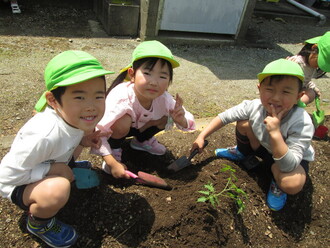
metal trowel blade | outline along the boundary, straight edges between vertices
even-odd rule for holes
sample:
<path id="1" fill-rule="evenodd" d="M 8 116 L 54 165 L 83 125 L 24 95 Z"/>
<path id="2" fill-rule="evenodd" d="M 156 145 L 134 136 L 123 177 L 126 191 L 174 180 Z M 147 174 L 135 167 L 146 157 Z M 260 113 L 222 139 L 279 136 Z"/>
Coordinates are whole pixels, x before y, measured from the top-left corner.
<path id="1" fill-rule="evenodd" d="M 180 158 L 175 161 L 167 167 L 167 169 L 172 171 L 176 172 L 186 167 L 190 164 L 190 162 L 186 156 L 184 156 Z"/>

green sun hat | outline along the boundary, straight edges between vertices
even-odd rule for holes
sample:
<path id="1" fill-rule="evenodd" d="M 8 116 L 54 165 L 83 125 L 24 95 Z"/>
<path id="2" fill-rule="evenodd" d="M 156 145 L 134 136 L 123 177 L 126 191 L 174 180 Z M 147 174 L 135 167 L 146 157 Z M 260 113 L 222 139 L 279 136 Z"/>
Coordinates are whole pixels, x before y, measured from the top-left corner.
<path id="1" fill-rule="evenodd" d="M 80 51 L 69 50 L 61 53 L 56 56 L 47 64 L 44 75 L 45 83 L 47 91 L 45 91 L 40 98 L 35 106 L 36 111 L 40 112 L 44 110 L 47 104 L 45 96 L 46 92 L 51 91 L 59 87 L 64 86 L 68 86 L 83 82 L 91 79 L 109 74 L 115 73 L 110 71 L 105 70 L 99 61 L 94 57 L 86 52 Z"/>
<path id="2" fill-rule="evenodd" d="M 266 65 L 262 72 L 257 75 L 259 82 L 261 82 L 267 77 L 274 75 L 284 75 L 295 76 L 299 78 L 302 82 L 304 79 L 304 73 L 302 69 L 298 63 L 281 58 L 277 60 L 273 61 Z"/>
<path id="3" fill-rule="evenodd" d="M 316 37 L 311 38 L 307 40 L 306 39 L 304 43 L 307 44 L 317 44 L 322 36 L 318 36 Z"/>
<path id="4" fill-rule="evenodd" d="M 330 72 L 330 31 L 328 31 L 322 36 L 315 37 L 307 40 L 306 39 L 305 43 L 313 44 L 317 44 L 318 48 L 318 66 L 322 71 L 326 72 Z"/>
<path id="5" fill-rule="evenodd" d="M 164 59 L 170 62 L 173 68 L 179 67 L 179 65 L 180 65 L 178 61 L 174 59 L 174 57 L 171 51 L 164 45 L 161 42 L 154 40 L 150 41 L 145 41 L 138 45 L 135 49 L 132 54 L 132 59 L 131 63 L 121 70 L 120 73 L 121 73 L 127 70 L 131 67 L 132 67 L 133 63 L 134 62 L 141 59 L 149 57 L 153 57 L 160 58 Z"/>
<path id="6" fill-rule="evenodd" d="M 320 38 L 317 44 L 318 44 L 318 66 L 322 71 L 326 72 L 330 72 L 330 32 L 328 31 L 321 37 Z"/>

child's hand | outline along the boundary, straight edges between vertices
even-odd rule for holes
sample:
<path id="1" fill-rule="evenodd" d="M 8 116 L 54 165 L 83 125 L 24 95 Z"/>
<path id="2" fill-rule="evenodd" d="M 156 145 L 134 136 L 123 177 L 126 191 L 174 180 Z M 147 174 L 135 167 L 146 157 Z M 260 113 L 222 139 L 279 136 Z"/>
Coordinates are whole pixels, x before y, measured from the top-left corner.
<path id="1" fill-rule="evenodd" d="M 84 135 L 80 143 L 81 146 L 86 147 L 91 147 L 97 149 L 101 146 L 101 137 L 104 137 L 110 135 L 107 133 L 101 133 L 101 131 L 99 130 L 90 134 Z"/>
<path id="2" fill-rule="evenodd" d="M 194 142 L 191 149 L 190 148 L 190 152 L 192 152 L 197 148 L 200 154 L 203 150 L 203 146 L 204 146 L 205 139 L 201 137 L 197 137 L 197 138 Z"/>
<path id="3" fill-rule="evenodd" d="M 119 162 L 115 163 L 117 164 L 111 166 L 110 168 L 112 176 L 115 178 L 123 178 L 130 179 L 130 177 L 127 173 L 126 175 L 125 168 L 126 166 L 123 164 Z"/>
<path id="4" fill-rule="evenodd" d="M 286 111 L 287 113 L 287 109 L 284 109 L 277 114 L 274 106 L 272 105 L 270 105 L 271 111 L 271 115 L 267 116 L 264 120 L 264 124 L 266 125 L 266 129 L 269 133 L 270 134 L 275 131 L 280 131 L 280 123 L 283 116 Z"/>
<path id="5" fill-rule="evenodd" d="M 185 112 L 183 108 L 183 99 L 178 95 L 180 94 L 176 94 L 176 98 L 175 100 L 176 102 L 173 110 L 170 110 L 170 114 L 174 122 L 185 128 L 187 128 L 187 121 L 185 117 Z"/>
<path id="6" fill-rule="evenodd" d="M 315 94 L 320 98 L 321 98 L 321 93 L 320 88 L 319 90 L 316 86 L 314 89 Z"/>

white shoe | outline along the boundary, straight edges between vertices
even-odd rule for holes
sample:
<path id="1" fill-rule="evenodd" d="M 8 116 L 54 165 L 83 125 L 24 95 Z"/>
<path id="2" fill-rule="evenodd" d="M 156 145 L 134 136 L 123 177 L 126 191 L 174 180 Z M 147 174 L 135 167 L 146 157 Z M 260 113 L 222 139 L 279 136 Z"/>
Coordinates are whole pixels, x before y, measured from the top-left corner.
<path id="1" fill-rule="evenodd" d="M 21 11 L 17 3 L 12 3 L 14 2 L 11 3 L 12 13 L 17 14 L 21 13 Z"/>

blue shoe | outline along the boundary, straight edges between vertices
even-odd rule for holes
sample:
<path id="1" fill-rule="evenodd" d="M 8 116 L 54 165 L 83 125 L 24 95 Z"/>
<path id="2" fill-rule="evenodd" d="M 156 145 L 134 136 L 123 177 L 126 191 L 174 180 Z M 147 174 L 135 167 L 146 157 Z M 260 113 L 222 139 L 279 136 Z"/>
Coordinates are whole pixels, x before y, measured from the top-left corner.
<path id="1" fill-rule="evenodd" d="M 219 148 L 215 150 L 215 154 L 217 157 L 224 158 L 234 161 L 239 161 L 244 159 L 245 157 L 237 148 L 237 146 L 233 147 L 225 148 Z"/>
<path id="2" fill-rule="evenodd" d="M 51 247 L 58 247 L 65 248 L 69 247 L 75 243 L 78 237 L 78 235 L 73 227 L 72 227 L 57 220 L 56 220 L 54 216 L 47 224 L 40 227 L 35 227 L 31 225 L 29 221 L 27 223 L 27 230 L 32 234 L 40 238 L 41 239 Z"/>
<path id="3" fill-rule="evenodd" d="M 267 196 L 267 204 L 271 210 L 276 211 L 277 211 L 281 210 L 284 206 L 286 202 L 287 198 L 287 194 L 281 190 L 275 182 L 276 181 L 272 180 Z"/>

